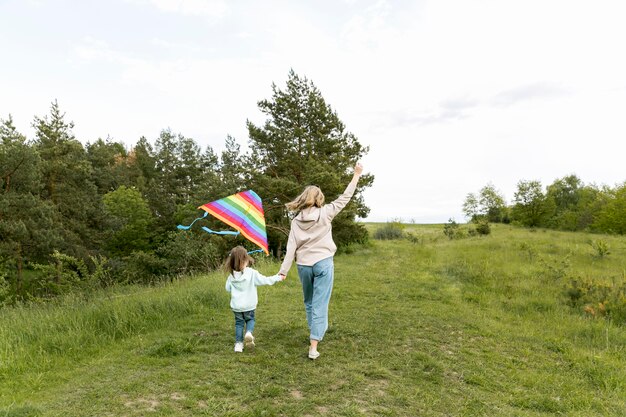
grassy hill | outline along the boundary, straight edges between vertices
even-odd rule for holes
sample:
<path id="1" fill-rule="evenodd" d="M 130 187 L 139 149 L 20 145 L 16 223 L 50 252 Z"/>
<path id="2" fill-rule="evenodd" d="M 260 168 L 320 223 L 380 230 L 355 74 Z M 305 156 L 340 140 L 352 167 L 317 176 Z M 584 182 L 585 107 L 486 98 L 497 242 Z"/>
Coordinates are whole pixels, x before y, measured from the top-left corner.
<path id="1" fill-rule="evenodd" d="M 294 268 L 285 282 L 259 289 L 255 351 L 233 354 L 234 325 L 222 274 L 210 274 L 154 288 L 131 287 L 99 293 L 89 298 L 69 297 L 49 305 L 0 310 L 0 416 L 163 416 L 167 415 L 308 416 L 525 416 L 556 415 L 579 416 L 626 416 L 626 323 L 620 319 L 619 299 L 626 272 L 626 242 L 624 238 L 549 231 L 532 231 L 505 226 L 494 227 L 491 236 L 449 240 L 442 234 L 442 226 L 407 226 L 413 240 L 374 241 L 371 246 L 335 258 L 335 286 L 331 304 L 329 333 L 320 346 L 321 357 L 316 362 L 306 359 L 308 336 L 297 274 Z M 257 267 L 265 274 L 275 273 L 279 265 L 263 262 Z M 608 245 L 608 255 L 590 245 L 595 241 Z M 612 302 L 586 301 L 598 293 Z"/>

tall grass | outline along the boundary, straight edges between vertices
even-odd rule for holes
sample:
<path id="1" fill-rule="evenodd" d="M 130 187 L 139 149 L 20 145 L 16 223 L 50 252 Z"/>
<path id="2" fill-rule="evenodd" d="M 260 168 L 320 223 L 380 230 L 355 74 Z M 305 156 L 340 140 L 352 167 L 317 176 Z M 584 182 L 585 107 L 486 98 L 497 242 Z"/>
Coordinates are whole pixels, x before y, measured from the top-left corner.
<path id="1" fill-rule="evenodd" d="M 0 380 L 27 371 L 39 372 L 48 370 L 55 365 L 55 358 L 78 359 L 94 354 L 113 342 L 170 325 L 173 319 L 184 317 L 202 308 L 220 308 L 218 298 L 212 291 L 202 291 L 203 280 L 196 280 L 151 287 L 127 287 L 120 291 L 113 289 L 100 292 L 86 299 L 81 296 L 67 295 L 52 303 L 31 305 L 4 309 L 2 313 L 0 332 Z"/>
<path id="2" fill-rule="evenodd" d="M 443 225 L 405 225 L 405 231 L 416 239 L 374 241 L 372 245 L 335 258 L 335 286 L 331 302 L 329 333 L 320 345 L 321 357 L 314 362 L 306 358 L 308 336 L 302 307 L 300 286 L 294 268 L 285 282 L 259 289 L 259 307 L 257 311 L 256 350 L 233 354 L 233 322 L 221 274 L 193 278 L 154 288 L 135 287 L 97 294 L 91 300 L 67 297 L 56 304 L 4 309 L 0 318 L 0 408 L 7 415 L 126 415 L 131 416 L 158 415 L 447 416 L 626 416 L 626 325 L 608 316 L 593 315 L 569 302 L 568 285 L 573 277 L 619 277 L 626 268 L 626 240 L 613 236 L 600 236 L 611 248 L 610 256 L 598 257 L 589 242 L 599 237 L 588 234 L 525 230 L 495 224 L 490 236 L 450 240 L 443 235 Z M 262 262 L 256 267 L 266 274 L 276 273 L 278 264 Z M 379 225 L 366 225 L 373 233 Z"/>

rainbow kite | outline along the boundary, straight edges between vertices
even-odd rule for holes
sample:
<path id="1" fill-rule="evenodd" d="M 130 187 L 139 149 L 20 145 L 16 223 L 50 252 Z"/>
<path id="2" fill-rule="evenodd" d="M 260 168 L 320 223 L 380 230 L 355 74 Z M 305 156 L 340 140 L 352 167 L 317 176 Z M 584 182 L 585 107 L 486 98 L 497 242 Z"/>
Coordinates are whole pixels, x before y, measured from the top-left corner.
<path id="1" fill-rule="evenodd" d="M 226 231 L 214 231 L 206 227 L 201 228 L 209 233 L 228 235 L 238 235 L 239 233 L 262 249 L 249 252 L 264 252 L 269 255 L 265 221 L 261 198 L 254 191 L 248 190 L 203 205 L 197 208 L 207 211 L 203 216 L 196 219 L 188 226 L 178 225 L 178 229 L 187 230 L 198 220 L 204 218 L 209 214 L 236 229 L 238 232 Z"/>

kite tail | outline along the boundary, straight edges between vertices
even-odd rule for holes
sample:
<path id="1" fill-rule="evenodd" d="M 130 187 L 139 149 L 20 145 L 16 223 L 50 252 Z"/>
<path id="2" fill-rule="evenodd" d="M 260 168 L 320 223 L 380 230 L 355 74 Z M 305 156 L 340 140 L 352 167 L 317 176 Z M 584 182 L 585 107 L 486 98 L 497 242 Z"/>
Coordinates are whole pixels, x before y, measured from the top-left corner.
<path id="1" fill-rule="evenodd" d="M 257 249 L 259 250 L 253 250 L 248 252 L 248 254 L 251 254 L 261 252 L 266 252 L 262 249 Z"/>
<path id="2" fill-rule="evenodd" d="M 203 226 L 202 229 L 203 230 L 208 233 L 223 235 L 235 235 L 235 236 L 240 234 L 240 232 L 226 231 L 214 231 L 210 229 L 205 226 Z"/>
<path id="3" fill-rule="evenodd" d="M 201 228 L 208 233 L 218 234 L 223 235 L 239 235 L 239 232 L 227 231 L 214 231 L 204 226 Z M 181 230 L 189 230 L 193 225 L 196 221 L 206 218 L 209 213 L 205 212 L 203 216 L 196 218 L 190 225 L 186 226 L 182 225 L 178 225 L 177 228 Z"/>
<path id="4" fill-rule="evenodd" d="M 178 225 L 177 228 L 181 230 L 188 230 L 192 227 L 195 222 L 204 218 L 209 214 L 206 211 L 204 215 L 200 217 L 195 219 L 189 226 Z"/>

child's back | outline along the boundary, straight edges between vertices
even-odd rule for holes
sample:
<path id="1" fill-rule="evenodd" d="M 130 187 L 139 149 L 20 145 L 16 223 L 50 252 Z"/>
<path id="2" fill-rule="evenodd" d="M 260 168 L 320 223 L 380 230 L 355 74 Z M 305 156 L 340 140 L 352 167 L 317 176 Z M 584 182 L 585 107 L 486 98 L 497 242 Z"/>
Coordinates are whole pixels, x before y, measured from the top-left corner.
<path id="1" fill-rule="evenodd" d="M 274 275 L 269 277 L 265 277 L 253 268 L 247 267 L 242 271 L 232 271 L 226 282 L 226 290 L 231 293 L 231 299 L 230 306 L 233 311 L 240 312 L 254 310 L 258 303 L 258 297 L 256 287 L 262 285 L 272 285 L 281 280 L 280 275 Z"/>

